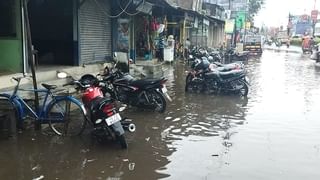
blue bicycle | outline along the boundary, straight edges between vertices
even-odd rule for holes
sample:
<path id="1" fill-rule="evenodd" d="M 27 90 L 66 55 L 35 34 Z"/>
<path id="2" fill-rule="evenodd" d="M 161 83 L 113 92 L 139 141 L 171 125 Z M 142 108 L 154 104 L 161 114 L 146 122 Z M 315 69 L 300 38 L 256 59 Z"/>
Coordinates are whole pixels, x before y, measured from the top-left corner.
<path id="1" fill-rule="evenodd" d="M 78 100 L 74 97 L 69 95 L 54 95 L 52 91 L 58 87 L 56 85 L 42 84 L 44 88 L 35 90 L 36 89 L 23 89 L 19 88 L 20 82 L 25 77 L 21 77 L 15 78 L 11 78 L 17 82 L 17 83 L 12 94 L 6 93 L 0 93 L 0 100 L 5 101 L 10 105 L 12 105 L 17 123 L 21 125 L 27 117 L 31 117 L 42 124 L 49 124 L 50 129 L 52 129 L 55 134 L 62 136 L 73 136 L 81 134 L 85 128 L 87 121 L 87 116 L 86 111 L 83 104 Z M 26 100 L 22 98 L 18 95 L 18 90 L 21 91 L 37 92 L 44 95 L 43 101 L 40 106 L 37 113 L 32 105 L 28 104 Z"/>

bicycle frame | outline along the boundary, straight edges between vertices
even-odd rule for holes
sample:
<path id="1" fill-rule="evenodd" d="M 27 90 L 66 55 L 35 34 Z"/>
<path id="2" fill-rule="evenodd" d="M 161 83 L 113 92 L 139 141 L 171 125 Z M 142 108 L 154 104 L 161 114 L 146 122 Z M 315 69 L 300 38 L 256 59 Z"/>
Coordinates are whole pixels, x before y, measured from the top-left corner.
<path id="1" fill-rule="evenodd" d="M 40 120 L 42 124 L 43 123 L 48 123 L 49 120 L 45 117 L 47 113 L 48 107 L 54 103 L 54 102 L 65 99 L 73 102 L 78 105 L 82 109 L 86 116 L 86 111 L 82 103 L 73 97 L 71 96 L 54 96 L 52 92 L 50 90 L 46 89 L 19 89 L 20 82 L 21 78 L 20 79 L 16 79 L 17 81 L 17 85 L 16 85 L 12 94 L 4 93 L 0 93 L 0 98 L 1 96 L 7 98 L 8 98 L 9 101 L 13 103 L 13 104 L 17 110 L 17 115 L 18 121 L 22 121 L 23 122 L 28 113 L 37 121 Z M 24 91 L 35 92 L 44 93 L 45 95 L 44 100 L 42 104 L 39 108 L 37 113 L 30 105 L 29 105 L 18 95 L 17 94 L 18 91 Z M 50 95 L 51 100 L 47 101 Z"/>
<path id="2" fill-rule="evenodd" d="M 55 98 L 49 90 L 45 89 L 41 89 L 37 90 L 33 89 L 17 89 L 12 95 L 4 93 L 1 93 L 2 96 L 7 97 L 10 101 L 14 103 L 15 107 L 17 108 L 18 118 L 22 122 L 28 113 L 32 115 L 32 117 L 36 119 L 37 120 L 45 120 L 46 110 L 46 105 L 48 101 L 48 97 L 51 96 L 54 101 Z M 22 91 L 37 92 L 41 93 L 45 93 L 45 95 L 44 100 L 42 104 L 39 108 L 38 112 L 35 111 L 31 106 L 27 104 L 25 100 L 24 100 L 16 94 L 18 90 Z"/>

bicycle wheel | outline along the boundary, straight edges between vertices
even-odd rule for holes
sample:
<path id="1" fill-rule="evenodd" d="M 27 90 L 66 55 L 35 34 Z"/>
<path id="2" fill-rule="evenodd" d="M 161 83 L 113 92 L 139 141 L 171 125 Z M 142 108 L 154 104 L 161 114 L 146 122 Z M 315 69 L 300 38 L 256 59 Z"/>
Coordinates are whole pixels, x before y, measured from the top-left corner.
<path id="1" fill-rule="evenodd" d="M 3 115 L 10 115 L 12 119 L 10 119 L 10 122 L 5 122 L 8 123 L 9 127 L 5 127 L 10 129 L 7 130 L 11 131 L 8 133 L 12 134 L 16 132 L 16 128 L 21 129 L 23 128 L 23 125 L 21 121 L 18 120 L 20 120 L 18 110 L 14 102 L 10 100 L 8 95 L 6 94 L 0 94 L 0 116 Z"/>
<path id="2" fill-rule="evenodd" d="M 63 99 L 55 101 L 48 106 L 47 116 L 46 117 L 49 122 L 49 125 L 52 130 L 58 135 L 63 136 L 75 136 L 80 135 L 83 131 L 86 125 L 86 117 L 84 112 L 80 106 L 74 102 L 69 99 Z"/>

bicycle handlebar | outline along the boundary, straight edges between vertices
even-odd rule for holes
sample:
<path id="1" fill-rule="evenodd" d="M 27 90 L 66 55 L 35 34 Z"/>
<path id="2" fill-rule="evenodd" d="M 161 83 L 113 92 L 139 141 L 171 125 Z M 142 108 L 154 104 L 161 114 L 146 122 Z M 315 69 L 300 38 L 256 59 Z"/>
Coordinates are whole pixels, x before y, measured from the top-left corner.
<path id="1" fill-rule="evenodd" d="M 21 80 L 21 79 L 26 78 L 31 78 L 32 76 L 25 75 L 21 77 L 12 77 L 12 79 L 18 82 L 22 81 Z"/>

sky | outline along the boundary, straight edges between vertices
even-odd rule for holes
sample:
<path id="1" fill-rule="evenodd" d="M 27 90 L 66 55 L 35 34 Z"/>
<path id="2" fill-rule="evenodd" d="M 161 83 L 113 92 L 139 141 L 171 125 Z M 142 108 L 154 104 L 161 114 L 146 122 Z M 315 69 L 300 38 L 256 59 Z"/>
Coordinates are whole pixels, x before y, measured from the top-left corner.
<path id="1" fill-rule="evenodd" d="M 294 15 L 305 14 L 311 14 L 311 10 L 314 9 L 314 5 L 316 1 L 316 9 L 320 10 L 320 0 L 265 0 L 265 3 L 260 11 L 257 15 L 255 19 L 255 26 L 262 26 L 263 24 L 269 27 L 271 26 L 276 27 L 282 26 L 280 25 L 286 26 L 288 21 L 288 16 L 289 12 Z"/>

